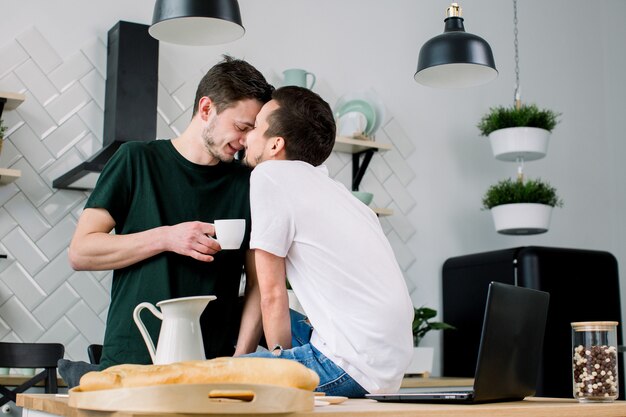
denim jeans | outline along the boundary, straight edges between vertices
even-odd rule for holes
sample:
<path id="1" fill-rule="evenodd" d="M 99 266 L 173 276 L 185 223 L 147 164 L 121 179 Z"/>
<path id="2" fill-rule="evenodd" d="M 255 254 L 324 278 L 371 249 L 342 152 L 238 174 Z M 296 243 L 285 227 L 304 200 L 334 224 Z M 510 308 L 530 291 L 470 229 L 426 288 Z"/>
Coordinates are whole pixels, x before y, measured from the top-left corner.
<path id="1" fill-rule="evenodd" d="M 347 373 L 310 344 L 310 338 L 313 329 L 310 324 L 306 321 L 306 317 L 294 310 L 290 310 L 292 338 L 292 349 L 281 350 L 280 355 L 275 355 L 269 351 L 260 351 L 242 356 L 251 357 L 276 358 L 289 359 L 297 361 L 318 374 L 320 378 L 320 382 L 315 391 L 323 392 L 330 396 L 344 396 L 352 398 L 359 398 L 364 396 L 368 392 L 351 378 Z"/>

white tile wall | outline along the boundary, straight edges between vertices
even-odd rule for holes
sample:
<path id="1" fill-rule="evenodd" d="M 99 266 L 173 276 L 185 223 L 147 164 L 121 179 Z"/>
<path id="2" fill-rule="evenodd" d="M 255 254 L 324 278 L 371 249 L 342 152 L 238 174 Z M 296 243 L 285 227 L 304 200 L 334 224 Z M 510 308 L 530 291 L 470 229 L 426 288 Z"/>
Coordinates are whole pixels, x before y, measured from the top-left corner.
<path id="1" fill-rule="evenodd" d="M 77 272 L 72 270 L 67 259 L 67 248 L 88 193 L 53 189 L 51 181 L 101 149 L 106 68 L 106 45 L 102 39 L 91 40 L 64 62 L 34 26 L 18 35 L 17 39 L 0 46 L 0 90 L 25 93 L 27 100 L 16 110 L 2 114 L 10 128 L 0 158 L 0 166 L 22 169 L 22 177 L 13 183 L 0 187 L 0 251 L 8 254 L 9 258 L 0 260 L 0 341 L 61 342 L 66 346 L 66 357 L 76 360 L 87 360 L 86 348 L 90 343 L 102 343 L 109 300 L 112 271 Z M 406 157 L 416 150 L 397 121 L 391 118 L 378 133 L 377 140 L 394 145 L 394 151 L 375 154 L 359 188 L 374 193 L 374 206 L 388 207 L 396 211 L 393 216 L 379 219 L 384 231 L 388 236 L 402 270 L 406 271 L 417 260 L 404 243 L 418 232 L 405 215 L 417 204 L 403 188 L 415 179 L 415 172 L 406 163 Z M 184 77 L 171 62 L 161 59 L 159 66 L 160 75 L 157 132 L 159 138 L 174 137 L 185 129 L 190 119 L 197 84 L 204 73 L 200 69 Z M 332 177 L 350 187 L 352 158 L 350 154 L 333 153 L 326 162 Z M 415 286 L 408 281 L 409 290 Z"/>

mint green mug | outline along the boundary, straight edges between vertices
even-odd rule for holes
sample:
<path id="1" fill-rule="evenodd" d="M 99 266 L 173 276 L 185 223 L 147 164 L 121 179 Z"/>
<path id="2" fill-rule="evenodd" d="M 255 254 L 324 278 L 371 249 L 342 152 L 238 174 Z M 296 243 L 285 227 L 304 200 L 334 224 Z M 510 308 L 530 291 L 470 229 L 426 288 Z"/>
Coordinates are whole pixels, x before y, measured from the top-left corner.
<path id="1" fill-rule="evenodd" d="M 312 89 L 316 82 L 316 78 L 314 74 L 303 69 L 288 69 L 283 71 L 284 77 L 284 81 L 283 86 L 297 86 L 305 88 Z M 307 87 L 307 77 L 310 77 L 311 82 Z"/>

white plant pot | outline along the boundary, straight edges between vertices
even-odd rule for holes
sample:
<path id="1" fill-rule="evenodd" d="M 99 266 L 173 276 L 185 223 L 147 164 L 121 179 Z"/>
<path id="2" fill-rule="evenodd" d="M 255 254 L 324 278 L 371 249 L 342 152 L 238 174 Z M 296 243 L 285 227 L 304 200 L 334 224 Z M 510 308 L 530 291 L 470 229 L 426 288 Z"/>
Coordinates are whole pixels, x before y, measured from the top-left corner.
<path id="1" fill-rule="evenodd" d="M 413 352 L 413 356 L 411 362 L 409 366 L 405 372 L 405 374 L 430 374 L 432 370 L 434 354 L 434 347 L 414 347 Z"/>
<path id="2" fill-rule="evenodd" d="M 546 156 L 550 132 L 544 129 L 529 127 L 514 127 L 497 130 L 488 135 L 493 153 L 496 159 L 504 161 L 516 161 L 519 157 L 526 161 L 530 161 L 542 158 Z"/>
<path id="3" fill-rule="evenodd" d="M 498 233 L 510 235 L 527 235 L 544 233 L 548 231 L 553 207 L 548 205 L 531 203 L 518 203 L 516 204 L 507 204 L 493 207 L 491 210 L 495 228 Z"/>

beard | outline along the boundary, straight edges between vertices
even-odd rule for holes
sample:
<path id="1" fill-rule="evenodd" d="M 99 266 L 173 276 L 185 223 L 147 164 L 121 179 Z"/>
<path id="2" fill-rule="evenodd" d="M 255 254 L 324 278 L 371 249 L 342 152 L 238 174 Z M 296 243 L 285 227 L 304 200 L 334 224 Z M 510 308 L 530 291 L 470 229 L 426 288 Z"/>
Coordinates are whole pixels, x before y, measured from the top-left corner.
<path id="1" fill-rule="evenodd" d="M 207 152 L 215 158 L 222 162 L 231 162 L 235 157 L 221 151 L 215 140 L 214 134 L 215 126 L 215 119 L 212 119 L 202 132 L 202 138 Z"/>

